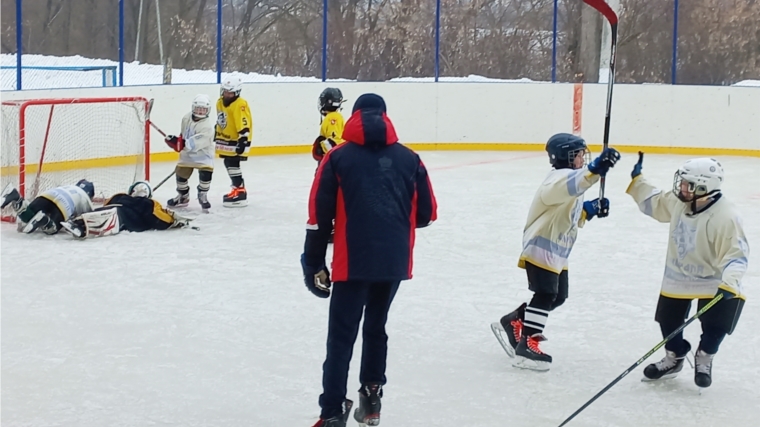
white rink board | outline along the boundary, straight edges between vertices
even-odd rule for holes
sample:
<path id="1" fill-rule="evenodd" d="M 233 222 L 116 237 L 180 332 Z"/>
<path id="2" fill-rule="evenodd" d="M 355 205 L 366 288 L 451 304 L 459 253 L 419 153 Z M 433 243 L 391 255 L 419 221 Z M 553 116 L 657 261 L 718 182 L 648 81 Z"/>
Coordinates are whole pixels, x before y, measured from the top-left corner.
<path id="1" fill-rule="evenodd" d="M 427 83 L 393 82 L 365 83 L 352 82 L 338 83 L 246 83 L 242 93 L 251 105 L 254 123 L 253 146 L 310 145 L 318 133 L 320 118 L 317 108 L 317 96 L 327 86 L 339 87 L 347 100 L 343 113 L 346 119 L 356 98 L 362 93 L 376 92 L 385 98 L 390 116 L 402 141 L 420 143 L 499 143 L 542 144 L 555 132 L 572 132 L 573 116 L 573 84 L 555 83 Z M 760 150 L 760 87 L 679 86 L 663 85 L 631 85 L 619 83 L 615 84 L 610 142 L 614 145 Z M 168 85 L 2 92 L 4 99 L 51 97 L 140 96 L 156 99 L 152 120 L 167 133 L 178 133 L 181 118 L 189 109 L 194 96 L 202 92 L 215 100 L 219 97 L 219 84 L 200 85 Z M 582 134 L 590 144 L 601 144 L 602 140 L 607 88 L 606 84 L 583 84 Z M 152 132 L 154 153 L 169 151 L 156 132 Z"/>

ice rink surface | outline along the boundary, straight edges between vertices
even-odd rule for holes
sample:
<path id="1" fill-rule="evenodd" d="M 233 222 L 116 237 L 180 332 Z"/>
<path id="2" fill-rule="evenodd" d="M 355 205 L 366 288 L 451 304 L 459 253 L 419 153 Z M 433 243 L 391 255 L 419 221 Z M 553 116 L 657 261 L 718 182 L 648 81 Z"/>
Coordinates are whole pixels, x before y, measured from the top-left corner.
<path id="1" fill-rule="evenodd" d="M 11 224 L 2 224 L 2 425 L 15 427 L 222 426 L 311 426 L 317 418 L 329 301 L 314 297 L 303 286 L 299 257 L 303 249 L 308 193 L 316 163 L 307 155 L 253 158 L 243 165 L 251 205 L 243 209 L 222 209 L 221 198 L 230 184 L 222 163 L 218 162 L 211 189 L 212 213 L 202 215 L 195 199 L 189 209 L 201 229 L 126 234 L 77 242 L 66 236 L 19 235 Z M 607 194 L 611 201 L 611 217 L 593 220 L 582 229 L 570 260 L 570 299 L 549 317 L 543 349 L 555 358 L 549 373 L 516 370 L 491 333 L 488 325 L 529 298 L 524 271 L 516 267 L 525 219 L 535 190 L 550 169 L 544 152 L 422 152 L 439 202 L 439 221 L 417 233 L 414 279 L 402 284 L 389 318 L 389 360 L 381 426 L 555 427 L 662 339 L 653 317 L 663 267 L 669 227 L 643 215 L 625 192 L 637 155 L 627 153 L 608 177 Z M 752 252 L 744 282 L 748 300 L 737 330 L 725 340 L 713 364 L 713 386 L 699 394 L 688 364 L 677 379 L 654 384 L 640 382 L 643 364 L 568 424 L 577 427 L 712 426 L 751 427 L 760 419 L 760 313 L 760 248 L 760 159 L 722 157 L 727 176 L 723 193 L 740 208 Z M 643 174 L 669 191 L 674 171 L 688 156 L 646 155 Z M 357 399 L 359 338 L 351 367 L 348 398 Z M 153 165 L 154 184 L 171 172 L 172 164 Z M 162 204 L 174 194 L 173 179 L 155 193 Z M 685 336 L 696 348 L 700 331 L 698 321 L 687 328 Z M 663 357 L 662 349 L 644 364 Z M 598 185 L 585 198 L 598 197 Z M 196 174 L 191 180 L 192 194 L 197 183 Z"/>

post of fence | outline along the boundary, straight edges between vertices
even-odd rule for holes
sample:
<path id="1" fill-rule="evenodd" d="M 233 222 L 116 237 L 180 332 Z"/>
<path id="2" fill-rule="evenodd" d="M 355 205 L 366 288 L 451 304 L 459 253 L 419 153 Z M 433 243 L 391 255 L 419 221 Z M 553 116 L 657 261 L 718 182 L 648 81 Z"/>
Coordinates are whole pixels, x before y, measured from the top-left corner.
<path id="1" fill-rule="evenodd" d="M 441 8 L 441 0 L 437 0 L 436 3 L 435 31 L 435 79 L 434 77 L 435 82 L 439 82 L 440 70 L 440 30 Z"/>
<path id="2" fill-rule="evenodd" d="M 327 54 L 328 42 L 327 38 L 328 20 L 328 0 L 323 0 L 322 42 L 321 74 L 322 82 L 325 82 L 327 77 Z"/>
<path id="3" fill-rule="evenodd" d="M 217 23 L 216 58 L 217 84 L 221 84 L 222 62 L 222 27 L 223 19 L 222 6 L 223 0 L 217 0 Z"/>
<path id="4" fill-rule="evenodd" d="M 671 84 L 675 85 L 677 81 L 677 62 L 678 40 L 678 26 L 679 4 L 679 0 L 674 0 L 673 38 L 672 41 L 672 59 L 671 80 Z"/>
<path id="5" fill-rule="evenodd" d="M 22 87 L 22 44 L 23 40 L 22 35 L 22 0 L 16 0 L 16 42 L 17 46 L 16 71 L 16 89 L 21 91 Z"/>
<path id="6" fill-rule="evenodd" d="M 551 75 L 552 83 L 556 82 L 556 61 L 557 53 L 558 23 L 558 0 L 554 0 L 553 5 L 553 21 L 552 44 L 552 56 Z"/>
<path id="7" fill-rule="evenodd" d="M 119 63 L 119 86 L 124 86 L 124 0 L 119 0 L 118 4 L 119 10 L 119 26 L 118 30 L 119 34 L 119 45 L 118 49 Z"/>

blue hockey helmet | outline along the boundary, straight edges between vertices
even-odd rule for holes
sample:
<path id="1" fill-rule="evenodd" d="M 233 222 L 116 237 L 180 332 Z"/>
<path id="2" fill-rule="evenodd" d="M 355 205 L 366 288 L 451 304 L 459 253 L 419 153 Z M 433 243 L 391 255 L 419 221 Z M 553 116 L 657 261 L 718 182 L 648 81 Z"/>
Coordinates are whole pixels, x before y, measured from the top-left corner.
<path id="1" fill-rule="evenodd" d="M 584 139 L 578 136 L 566 133 L 559 133 L 552 136 L 548 141 L 546 145 L 546 150 L 549 156 L 550 163 L 557 169 L 568 168 L 575 168 L 574 161 L 579 153 L 583 153 L 585 156 L 590 154 Z M 588 159 L 585 160 L 588 164 Z"/>
<path id="2" fill-rule="evenodd" d="M 86 179 L 82 179 L 76 183 L 76 187 L 77 186 L 86 192 L 90 198 L 91 199 L 94 197 L 95 193 L 94 184 Z"/>

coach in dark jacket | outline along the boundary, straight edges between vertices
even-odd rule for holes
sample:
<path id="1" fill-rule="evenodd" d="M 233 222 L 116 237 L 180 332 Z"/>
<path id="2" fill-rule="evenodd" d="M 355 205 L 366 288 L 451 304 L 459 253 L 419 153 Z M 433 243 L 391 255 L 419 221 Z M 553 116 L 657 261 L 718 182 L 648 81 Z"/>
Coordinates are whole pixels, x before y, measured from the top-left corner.
<path id="1" fill-rule="evenodd" d="M 364 317 L 359 404 L 355 417 L 359 421 L 372 425 L 371 418 L 378 417 L 385 376 L 387 345 L 385 326 L 389 308 L 401 281 L 412 278 L 413 252 L 415 229 L 427 226 L 436 219 L 436 202 L 426 168 L 417 154 L 399 143 L 394 127 L 387 115 L 385 101 L 377 94 L 364 94 L 357 99 L 343 133 L 346 142 L 329 151 L 318 168 L 309 196 L 309 217 L 304 251 L 301 260 L 307 288 L 318 297 L 327 298 L 331 293 L 326 359 L 323 366 L 323 392 L 318 401 L 322 409 L 320 419 L 315 426 L 326 427 L 344 427 L 352 402 L 345 397 L 349 366 L 363 311 Z M 326 267 L 325 259 L 328 242 L 333 226 L 335 230 L 332 275 Z"/>

